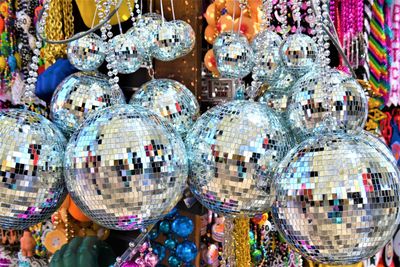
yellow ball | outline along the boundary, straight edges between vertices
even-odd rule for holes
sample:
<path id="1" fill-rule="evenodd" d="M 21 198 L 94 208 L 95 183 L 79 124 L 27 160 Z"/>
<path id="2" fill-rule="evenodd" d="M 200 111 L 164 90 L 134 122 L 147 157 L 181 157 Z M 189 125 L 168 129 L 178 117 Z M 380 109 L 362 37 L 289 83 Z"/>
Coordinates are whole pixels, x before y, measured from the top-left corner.
<path id="1" fill-rule="evenodd" d="M 5 69 L 7 65 L 7 64 L 6 60 L 4 56 L 0 56 L 0 72 L 3 72 Z"/>

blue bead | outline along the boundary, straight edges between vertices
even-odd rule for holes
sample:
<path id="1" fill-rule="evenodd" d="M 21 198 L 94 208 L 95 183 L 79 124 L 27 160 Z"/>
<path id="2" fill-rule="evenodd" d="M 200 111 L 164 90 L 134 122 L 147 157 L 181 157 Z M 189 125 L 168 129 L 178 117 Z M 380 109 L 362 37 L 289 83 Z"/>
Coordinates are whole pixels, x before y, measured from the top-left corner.
<path id="1" fill-rule="evenodd" d="M 172 226 L 172 231 L 177 235 L 181 237 L 187 237 L 193 232 L 194 226 L 192 221 L 190 218 L 183 216 L 179 216 L 173 221 Z"/>
<path id="2" fill-rule="evenodd" d="M 172 267 L 177 267 L 181 266 L 181 262 L 178 258 L 174 256 L 170 256 L 168 259 L 169 266 Z"/>
<path id="3" fill-rule="evenodd" d="M 170 238 L 168 239 L 164 242 L 165 247 L 170 250 L 171 250 L 175 249 L 177 242 L 176 240 Z"/>
<path id="4" fill-rule="evenodd" d="M 150 240 L 156 240 L 158 238 L 159 234 L 159 232 L 157 228 L 152 228 L 148 235 L 148 236 Z"/>
<path id="5" fill-rule="evenodd" d="M 169 221 L 164 220 L 164 221 L 161 222 L 159 226 L 160 233 L 161 232 L 163 233 L 166 234 L 170 233 L 171 229 L 171 225 L 170 225 Z"/>
<path id="6" fill-rule="evenodd" d="M 195 259 L 196 256 L 198 251 L 196 246 L 193 242 L 189 241 L 186 240 L 178 245 L 176 251 L 178 257 L 184 262 L 189 262 Z"/>
<path id="7" fill-rule="evenodd" d="M 160 244 L 156 243 L 157 244 L 153 244 L 152 248 L 154 253 L 157 255 L 160 262 L 165 258 L 166 254 L 166 248 Z"/>

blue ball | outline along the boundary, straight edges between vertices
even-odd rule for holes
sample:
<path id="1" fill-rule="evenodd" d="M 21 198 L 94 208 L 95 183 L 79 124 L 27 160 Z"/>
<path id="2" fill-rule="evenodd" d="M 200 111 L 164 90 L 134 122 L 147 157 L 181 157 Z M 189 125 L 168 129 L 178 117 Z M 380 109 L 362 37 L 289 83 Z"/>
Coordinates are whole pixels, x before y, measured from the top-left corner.
<path id="1" fill-rule="evenodd" d="M 165 218 L 170 219 L 174 218 L 177 214 L 178 211 L 176 207 L 174 207 L 165 217 Z"/>
<path id="2" fill-rule="evenodd" d="M 169 266 L 172 267 L 177 267 L 181 266 L 181 262 L 178 258 L 174 256 L 170 256 L 168 259 Z"/>
<path id="3" fill-rule="evenodd" d="M 17 68 L 17 63 L 16 59 L 14 55 L 10 55 L 8 58 L 8 64 L 11 71 L 14 72 Z"/>
<path id="4" fill-rule="evenodd" d="M 193 242 L 189 241 L 186 240 L 178 245 L 176 251 L 178 257 L 184 262 L 189 262 L 195 259 L 196 256 L 198 252 L 196 245 Z"/>
<path id="5" fill-rule="evenodd" d="M 171 229 L 171 226 L 169 221 L 164 220 L 164 221 L 161 222 L 159 226 L 159 230 L 163 233 L 166 234 L 170 233 Z"/>
<path id="6" fill-rule="evenodd" d="M 164 243 L 165 247 L 170 250 L 176 249 L 175 248 L 177 244 L 177 241 L 171 238 L 167 239 Z"/>
<path id="7" fill-rule="evenodd" d="M 177 235 L 184 238 L 189 236 L 193 231 L 194 227 L 193 223 L 191 219 L 185 216 L 179 216 L 173 221 L 172 226 L 172 231 Z"/>
<path id="8" fill-rule="evenodd" d="M 152 248 L 154 253 L 157 255 L 160 262 L 165 258 L 166 254 L 166 248 L 160 244 L 158 243 L 154 244 L 153 244 Z"/>
<path id="9" fill-rule="evenodd" d="M 151 230 L 148 235 L 149 239 L 152 240 L 156 240 L 158 238 L 159 234 L 159 231 L 156 227 L 152 229 Z"/>

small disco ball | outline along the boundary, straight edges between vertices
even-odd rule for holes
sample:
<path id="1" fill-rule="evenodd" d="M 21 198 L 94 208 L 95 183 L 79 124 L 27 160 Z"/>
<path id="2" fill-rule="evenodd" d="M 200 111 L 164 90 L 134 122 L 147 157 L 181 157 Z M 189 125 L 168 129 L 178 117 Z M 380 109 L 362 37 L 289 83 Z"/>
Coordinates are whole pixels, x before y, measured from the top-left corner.
<path id="1" fill-rule="evenodd" d="M 191 25 L 184 21 L 180 20 L 175 20 L 170 22 L 175 25 L 178 36 L 179 43 L 177 44 L 179 48 L 178 51 L 179 53 L 175 56 L 178 58 L 186 55 L 192 51 L 195 45 L 196 37 L 195 38 L 195 33 Z"/>
<path id="2" fill-rule="evenodd" d="M 66 141 L 61 132 L 48 120 L 42 116 L 27 110 L 10 109 L 0 111 L 0 229 L 24 230 L 49 218 L 63 201 L 66 194 L 63 176 L 63 158 Z"/>
<path id="3" fill-rule="evenodd" d="M 95 70 L 103 64 L 105 57 L 106 46 L 98 35 L 92 33 L 77 40 L 68 43 L 67 50 L 67 55 L 70 62 L 74 67 L 82 71 L 91 71 Z"/>
<path id="4" fill-rule="evenodd" d="M 232 41 L 226 43 L 217 49 L 217 51 L 215 55 L 217 63 L 217 67 L 222 77 L 231 78 L 243 78 L 249 74 L 252 70 L 254 65 L 254 55 L 250 45 L 245 37 L 241 37 L 241 35 L 237 33 L 229 33 L 234 36 Z"/>
<path id="5" fill-rule="evenodd" d="M 118 35 L 114 37 L 111 43 L 111 48 L 114 54 L 117 65 L 117 69 L 119 73 L 124 74 L 130 74 L 135 72 L 139 69 L 141 65 L 143 60 L 142 55 L 138 51 L 137 46 L 133 37 L 129 34 L 122 35 Z"/>
<path id="6" fill-rule="evenodd" d="M 313 137 L 305 141 L 292 150 L 283 160 L 277 169 L 274 183 L 276 197 L 276 201 L 273 207 L 273 218 L 288 243 L 305 257 L 313 261 L 325 264 L 335 264 L 344 265 L 356 263 L 373 256 L 391 239 L 400 221 L 400 215 L 399 174 L 392 155 L 384 148 L 379 140 L 366 137 L 364 133 L 354 136 L 341 133 Z"/>
<path id="7" fill-rule="evenodd" d="M 313 134 L 323 131 L 329 130 L 336 131 L 340 130 L 355 131 L 364 127 L 368 112 L 368 101 L 363 89 L 356 80 L 342 72 L 333 69 L 327 70 L 320 68 L 307 74 L 301 78 L 294 84 L 291 98 L 290 98 L 287 110 L 287 116 L 292 129 L 296 134 L 300 140 Z"/>
<path id="8" fill-rule="evenodd" d="M 68 137 L 73 133 L 84 120 L 88 114 L 97 109 L 110 106 L 116 104 L 121 104 L 126 103 L 123 93 L 120 88 L 114 89 L 110 84 L 106 76 L 100 73 L 94 72 L 79 72 L 71 75 L 65 79 L 57 87 L 53 95 L 50 106 L 50 118 L 61 131 Z"/>
<path id="9" fill-rule="evenodd" d="M 288 70 L 296 75 L 301 75 L 311 70 L 315 63 L 317 58 L 318 49 L 315 43 L 312 38 L 304 34 L 295 33 L 297 34 L 290 35 L 284 42 L 280 48 L 280 53 L 282 61 L 284 65 Z"/>
<path id="10" fill-rule="evenodd" d="M 198 200 L 207 208 L 217 213 L 230 217 L 244 214 L 250 217 L 266 211 L 270 207 L 271 197 L 268 193 L 273 169 L 287 153 L 292 143 L 287 131 L 282 125 L 275 113 L 263 104 L 251 101 L 237 100 L 216 107 L 203 114 L 197 121 L 188 135 L 186 142 L 191 169 L 189 183 L 190 189 Z M 259 188 L 258 181 L 263 181 L 263 188 Z"/>
<path id="11" fill-rule="evenodd" d="M 268 30 L 264 30 L 255 36 L 251 44 L 254 53 L 256 53 L 261 50 L 265 50 L 266 47 L 276 47 L 279 49 L 282 43 L 282 39 L 276 32 Z"/>
<path id="12" fill-rule="evenodd" d="M 156 47 L 157 43 L 157 33 L 162 23 L 162 16 L 156 13 L 148 13 L 139 17 L 135 22 L 132 28 L 129 29 L 126 33 L 126 35 L 131 35 L 137 47 L 138 52 L 145 58 L 150 58 L 152 50 Z"/>
<path id="13" fill-rule="evenodd" d="M 224 47 L 229 44 L 236 41 L 238 37 L 239 38 L 242 39 L 242 43 L 243 42 L 247 41 L 246 37 L 237 33 L 229 32 L 221 32 L 215 40 L 213 46 L 213 50 L 215 55 L 217 55 L 219 51 L 220 48 Z"/>
<path id="14" fill-rule="evenodd" d="M 160 27 L 156 36 L 157 43 L 155 47 L 152 51 L 152 55 L 157 59 L 163 61 L 171 61 L 179 57 L 183 52 L 183 47 L 181 44 L 188 40 L 182 40 L 185 36 L 181 34 L 181 27 L 177 27 L 179 25 L 172 22 L 163 22 Z"/>
<path id="15" fill-rule="evenodd" d="M 272 89 L 277 90 L 290 91 L 293 85 L 297 80 L 296 76 L 289 72 L 284 68 L 283 68 L 278 78 L 278 79 L 271 83 L 270 87 L 271 91 Z"/>
<path id="16" fill-rule="evenodd" d="M 166 120 L 154 113 L 140 106 L 126 105 L 115 105 L 90 114 L 72 137 L 66 149 L 65 164 L 66 183 L 72 198 L 85 214 L 104 227 L 117 230 L 133 230 L 142 228 L 154 223 L 163 218 L 179 201 L 185 186 L 188 173 L 187 158 L 184 143 L 171 127 Z"/>
<path id="17" fill-rule="evenodd" d="M 254 80 L 262 82 L 272 83 L 278 80 L 282 69 L 281 64 L 282 64 L 281 59 L 279 53 L 279 47 L 270 47 L 267 45 L 265 45 L 264 50 L 258 50 L 254 55 L 254 67 L 252 71 L 252 76 Z"/>
<path id="18" fill-rule="evenodd" d="M 184 138 L 200 114 L 200 108 L 196 98 L 188 88 L 179 82 L 169 79 L 154 79 L 143 85 L 135 94 L 130 101 L 131 104 L 137 104 L 149 109 L 170 121 L 173 127 L 180 134 L 182 138 Z"/>
<path id="19" fill-rule="evenodd" d="M 278 113 L 282 115 L 283 115 L 287 108 L 290 95 L 290 92 L 288 91 L 276 88 L 272 88 L 270 87 L 262 96 L 258 101 L 261 102 L 266 103 L 268 107 L 269 107 L 274 110 Z"/>

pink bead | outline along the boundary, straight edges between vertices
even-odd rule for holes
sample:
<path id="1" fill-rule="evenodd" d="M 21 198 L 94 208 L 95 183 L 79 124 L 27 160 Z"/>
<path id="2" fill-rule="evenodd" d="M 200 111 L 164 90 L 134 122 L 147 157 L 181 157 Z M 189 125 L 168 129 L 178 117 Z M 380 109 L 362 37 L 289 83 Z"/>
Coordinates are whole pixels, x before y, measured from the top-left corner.
<path id="1" fill-rule="evenodd" d="M 139 267 L 139 265 L 132 261 L 126 261 L 128 262 L 124 262 L 121 266 L 122 267 Z"/>
<path id="2" fill-rule="evenodd" d="M 158 261 L 158 256 L 153 253 L 149 252 L 151 253 L 148 253 L 145 257 L 145 262 L 147 267 L 155 267 L 157 265 Z"/>
<path id="3" fill-rule="evenodd" d="M 148 243 L 146 242 L 144 243 L 143 243 L 139 250 L 140 253 L 144 253 L 149 247 Z"/>

